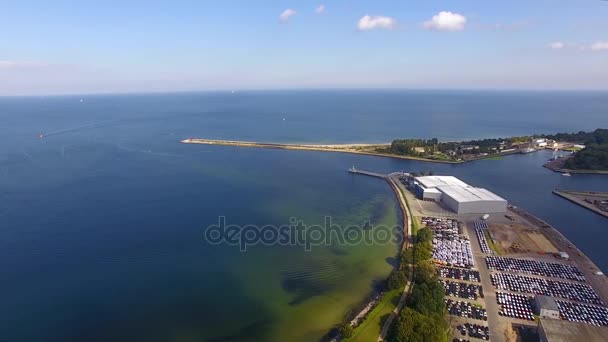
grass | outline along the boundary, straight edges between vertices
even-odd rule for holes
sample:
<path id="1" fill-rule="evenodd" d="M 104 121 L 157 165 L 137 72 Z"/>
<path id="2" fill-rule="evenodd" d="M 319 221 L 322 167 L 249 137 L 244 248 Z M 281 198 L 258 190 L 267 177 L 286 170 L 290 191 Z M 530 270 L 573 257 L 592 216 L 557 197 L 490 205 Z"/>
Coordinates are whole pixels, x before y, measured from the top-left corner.
<path id="1" fill-rule="evenodd" d="M 494 251 L 497 255 L 502 255 L 503 253 L 503 252 L 498 245 L 495 244 L 493 240 L 490 236 L 488 231 L 486 230 L 484 230 L 484 234 L 486 238 L 487 242 L 489 248 Z"/>
<path id="2" fill-rule="evenodd" d="M 412 236 L 416 236 L 417 233 L 420 228 L 421 224 L 421 218 L 419 217 L 413 217 L 412 222 Z M 411 213 L 411 210 L 410 211 Z"/>
<path id="3" fill-rule="evenodd" d="M 403 288 L 399 288 L 391 291 L 386 292 L 379 304 L 369 313 L 364 322 L 355 329 L 351 338 L 344 340 L 350 342 L 359 342 L 375 341 L 379 336 L 385 320 L 395 308 L 403 291 Z"/>

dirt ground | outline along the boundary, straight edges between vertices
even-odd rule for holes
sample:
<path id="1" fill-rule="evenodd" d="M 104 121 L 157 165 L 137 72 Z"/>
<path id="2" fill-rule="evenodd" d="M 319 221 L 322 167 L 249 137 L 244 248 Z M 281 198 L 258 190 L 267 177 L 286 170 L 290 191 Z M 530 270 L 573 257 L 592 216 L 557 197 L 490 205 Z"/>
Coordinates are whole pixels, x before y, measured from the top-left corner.
<path id="1" fill-rule="evenodd" d="M 497 224 L 490 224 L 489 230 L 491 235 L 494 239 L 496 244 L 504 254 L 533 253 L 541 252 L 550 253 L 557 253 L 558 251 L 552 243 L 541 234 L 525 226 L 518 224 Z"/>

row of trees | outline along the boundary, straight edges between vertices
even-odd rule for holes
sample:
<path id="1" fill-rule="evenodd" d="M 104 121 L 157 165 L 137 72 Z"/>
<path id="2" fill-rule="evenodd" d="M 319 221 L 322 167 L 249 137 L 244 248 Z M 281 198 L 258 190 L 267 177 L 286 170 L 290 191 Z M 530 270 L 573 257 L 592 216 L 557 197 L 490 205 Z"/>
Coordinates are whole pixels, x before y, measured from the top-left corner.
<path id="1" fill-rule="evenodd" d="M 586 144 L 586 145 L 597 144 L 599 145 L 608 143 L 608 129 L 597 129 L 592 132 L 588 132 L 580 131 L 576 133 L 559 133 L 552 135 L 545 135 L 541 136 L 548 139 L 552 139 L 557 141 L 570 142 L 576 142 Z"/>
<path id="2" fill-rule="evenodd" d="M 608 143 L 600 145 L 589 145 L 584 149 L 576 153 L 573 157 L 566 160 L 565 165 L 565 169 L 582 170 L 608 170 Z"/>
<path id="3" fill-rule="evenodd" d="M 423 341 L 428 342 L 441 342 L 447 340 L 448 324 L 445 317 L 444 292 L 443 286 L 439 282 L 432 261 L 432 232 L 427 228 L 422 228 L 417 232 L 412 255 L 403 255 L 404 262 L 408 261 L 414 264 L 414 284 L 408 300 L 407 306 L 401 311 L 388 333 L 387 340 L 397 342 Z"/>

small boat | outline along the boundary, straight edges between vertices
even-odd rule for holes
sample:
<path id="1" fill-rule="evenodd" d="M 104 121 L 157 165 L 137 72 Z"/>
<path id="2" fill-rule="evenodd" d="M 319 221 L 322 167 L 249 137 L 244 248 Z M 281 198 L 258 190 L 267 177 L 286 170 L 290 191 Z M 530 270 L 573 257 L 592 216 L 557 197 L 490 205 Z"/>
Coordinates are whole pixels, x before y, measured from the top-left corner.
<path id="1" fill-rule="evenodd" d="M 527 148 L 519 151 L 521 152 L 520 153 L 524 154 L 533 153 L 531 152 L 536 152 L 536 149 L 532 148 Z"/>
<path id="2" fill-rule="evenodd" d="M 562 176 L 570 177 L 572 175 L 568 172 L 564 172 L 566 173 L 562 173 Z"/>

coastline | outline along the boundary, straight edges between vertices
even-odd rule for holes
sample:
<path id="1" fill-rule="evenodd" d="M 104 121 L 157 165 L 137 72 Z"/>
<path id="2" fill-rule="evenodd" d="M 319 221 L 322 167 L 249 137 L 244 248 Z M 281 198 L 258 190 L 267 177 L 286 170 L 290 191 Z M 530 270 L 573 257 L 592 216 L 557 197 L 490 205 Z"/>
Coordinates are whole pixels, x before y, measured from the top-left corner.
<path id="1" fill-rule="evenodd" d="M 362 148 L 377 147 L 385 147 L 391 144 L 367 144 L 363 143 L 345 144 L 300 144 L 278 143 L 270 143 L 247 141 L 223 140 L 196 138 L 192 138 L 179 141 L 185 144 L 197 144 L 242 147 L 251 148 L 263 148 L 293 150 L 333 152 L 366 155 L 389 158 L 411 160 L 428 162 L 432 163 L 453 164 L 460 164 L 478 160 L 494 158 L 510 154 L 506 153 L 499 155 L 490 155 L 468 160 L 452 161 L 454 160 L 442 160 L 419 157 L 386 153 L 361 150 Z"/>
<path id="2" fill-rule="evenodd" d="M 566 160 L 572 157 L 569 156 L 560 158 L 547 162 L 542 166 L 554 172 L 560 173 L 581 174 L 595 174 L 608 175 L 608 170 L 584 170 L 568 169 L 563 167 Z"/>
<path id="3" fill-rule="evenodd" d="M 352 174 L 360 174 L 366 176 L 383 179 L 388 183 L 394 194 L 401 211 L 402 229 L 403 238 L 398 250 L 398 256 L 410 247 L 412 243 L 413 225 L 412 216 L 408 206 L 407 200 L 403 193 L 397 181 L 390 175 L 385 175 L 371 172 L 348 170 Z M 365 323 L 369 318 L 368 316 L 378 308 L 380 303 L 384 301 L 385 297 L 397 290 L 388 291 L 384 290 L 379 293 L 373 293 L 365 299 L 360 305 L 359 310 L 350 313 L 345 321 L 355 329 Z M 408 279 L 402 291 L 399 289 L 399 299 L 394 308 L 384 322 L 381 321 L 380 332 L 377 337 L 377 341 L 383 341 L 394 320 L 405 305 L 413 284 L 414 265 L 409 265 Z M 323 340 L 335 341 L 339 341 L 342 339 L 332 336 L 333 328 Z M 397 265 L 393 271 L 400 270 Z"/>

